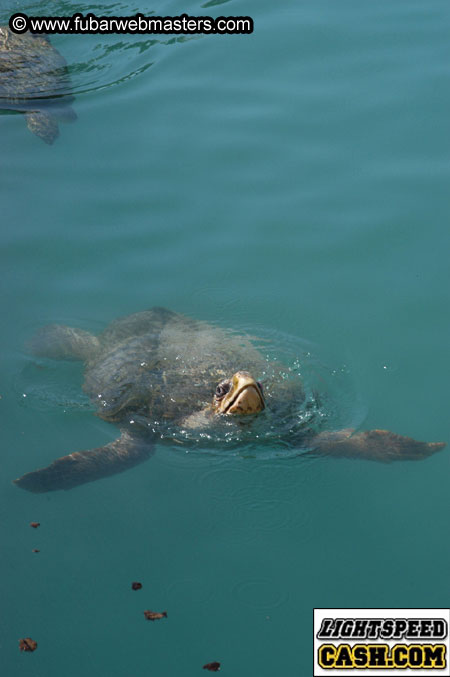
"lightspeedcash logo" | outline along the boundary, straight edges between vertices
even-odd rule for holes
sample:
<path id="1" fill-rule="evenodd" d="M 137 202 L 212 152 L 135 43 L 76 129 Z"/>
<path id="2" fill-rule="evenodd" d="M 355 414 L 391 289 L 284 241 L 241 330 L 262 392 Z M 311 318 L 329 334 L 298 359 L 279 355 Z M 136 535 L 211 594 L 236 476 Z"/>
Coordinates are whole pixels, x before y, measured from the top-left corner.
<path id="1" fill-rule="evenodd" d="M 400 674 L 428 676 L 436 675 L 449 676 L 449 609 L 314 609 L 314 677 L 337 674 L 342 676 L 363 674 L 368 677 L 374 675 L 378 676 Z"/>

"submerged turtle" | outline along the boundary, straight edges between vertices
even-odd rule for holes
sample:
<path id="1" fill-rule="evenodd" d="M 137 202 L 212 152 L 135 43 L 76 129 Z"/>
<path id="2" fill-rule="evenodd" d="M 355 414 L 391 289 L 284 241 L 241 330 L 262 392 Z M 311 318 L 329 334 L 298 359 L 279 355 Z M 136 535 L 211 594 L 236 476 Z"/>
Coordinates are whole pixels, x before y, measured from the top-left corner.
<path id="1" fill-rule="evenodd" d="M 122 432 L 118 439 L 97 449 L 73 453 L 58 459 L 49 466 L 26 474 L 14 481 L 20 487 L 35 493 L 65 489 L 123 471 L 147 459 L 156 441 L 177 441 L 177 430 L 186 435 L 185 440 L 214 439 L 210 432 L 225 424 L 225 441 L 235 425 L 252 437 L 251 424 L 258 419 L 266 421 L 288 420 L 277 438 L 264 436 L 260 427 L 255 442 L 294 446 L 299 452 L 386 461 L 424 458 L 443 448 L 445 444 L 421 442 L 383 430 L 354 433 L 351 429 L 319 432 L 308 425 L 295 424 L 294 420 L 306 397 L 299 379 L 285 379 L 286 369 L 280 363 L 272 362 L 269 370 L 267 360 L 255 347 L 250 339 L 161 308 L 156 308 L 117 320 L 98 336 L 66 326 L 54 325 L 41 329 L 31 342 L 32 353 L 39 356 L 65 360 L 75 359 L 85 362 L 84 388 L 98 408 L 98 415 L 103 419 L 117 424 Z M 263 377 L 263 384 L 255 379 Z M 239 435 L 233 441 L 239 443 Z"/>
<path id="2" fill-rule="evenodd" d="M 24 113 L 28 128 L 47 143 L 52 144 L 59 134 L 58 121 L 72 121 L 76 119 L 76 114 L 70 105 L 74 99 L 69 93 L 71 88 L 66 62 L 59 52 L 52 46 L 46 36 L 29 33 L 15 34 L 6 26 L 0 26 L 0 109 L 7 109 Z"/>

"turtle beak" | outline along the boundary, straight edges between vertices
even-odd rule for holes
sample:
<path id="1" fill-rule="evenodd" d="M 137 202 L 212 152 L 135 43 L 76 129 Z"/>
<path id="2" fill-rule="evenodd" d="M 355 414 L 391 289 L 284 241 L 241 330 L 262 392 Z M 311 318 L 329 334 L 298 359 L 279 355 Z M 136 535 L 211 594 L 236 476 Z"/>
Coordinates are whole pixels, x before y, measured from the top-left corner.
<path id="1" fill-rule="evenodd" d="M 218 413 L 227 414 L 235 414 L 244 415 L 260 413 L 265 407 L 264 398 L 262 388 L 258 382 L 254 380 L 248 372 L 242 371 L 233 374 L 230 390 L 220 402 L 216 402 L 216 409 Z"/>

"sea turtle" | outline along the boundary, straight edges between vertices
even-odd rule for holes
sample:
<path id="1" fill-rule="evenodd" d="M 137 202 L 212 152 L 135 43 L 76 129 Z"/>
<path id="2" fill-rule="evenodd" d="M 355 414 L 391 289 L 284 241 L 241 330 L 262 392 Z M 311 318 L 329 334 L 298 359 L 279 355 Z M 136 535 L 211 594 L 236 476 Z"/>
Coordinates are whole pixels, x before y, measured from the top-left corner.
<path id="1" fill-rule="evenodd" d="M 119 426 L 121 433 L 119 438 L 100 448 L 73 453 L 58 459 L 45 468 L 30 472 L 15 480 L 16 485 L 33 493 L 69 488 L 123 471 L 147 459 L 156 441 L 180 442 L 196 440 L 218 442 L 211 432 L 222 426 L 222 442 L 231 441 L 238 445 L 242 429 L 247 440 L 257 435 L 257 444 L 287 444 L 298 449 L 298 453 L 309 453 L 387 461 L 424 458 L 444 447 L 444 443 L 424 443 L 383 430 L 354 433 L 351 429 L 333 432 L 294 422 L 305 396 L 299 379 L 288 380 L 284 365 L 275 361 L 268 364 L 267 359 L 254 345 L 251 338 L 233 333 L 162 308 L 155 308 L 116 320 L 97 336 L 82 330 L 60 325 L 51 325 L 40 330 L 31 341 L 31 351 L 38 356 L 62 360 L 73 359 L 85 362 L 84 389 L 97 406 L 98 416 Z M 264 435 L 264 425 L 274 427 L 280 419 L 289 420 L 278 437 Z M 257 419 L 263 424 L 256 431 L 251 427 Z"/>
<path id="2" fill-rule="evenodd" d="M 24 113 L 28 128 L 47 143 L 52 144 L 59 134 L 58 121 L 72 121 L 77 118 L 71 104 L 75 98 L 70 94 L 71 88 L 66 62 L 59 52 L 53 47 L 46 36 L 29 33 L 15 34 L 6 26 L 0 26 L 0 109 L 7 109 Z"/>

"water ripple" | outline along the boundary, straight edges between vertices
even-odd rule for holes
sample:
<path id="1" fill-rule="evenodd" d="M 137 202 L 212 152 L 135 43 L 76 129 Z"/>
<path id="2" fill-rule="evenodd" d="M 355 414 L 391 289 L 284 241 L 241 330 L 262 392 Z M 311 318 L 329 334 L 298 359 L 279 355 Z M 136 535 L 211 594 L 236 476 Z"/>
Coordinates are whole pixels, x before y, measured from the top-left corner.
<path id="1" fill-rule="evenodd" d="M 71 363 L 60 363 L 54 364 L 29 360 L 13 380 L 13 392 L 23 406 L 38 411 L 55 411 L 60 409 L 79 410 L 93 410 L 88 397 L 82 391 L 79 365 Z"/>
<path id="2" fill-rule="evenodd" d="M 250 463 L 245 467 L 227 467 L 215 468 L 198 474 L 197 479 L 204 490 L 208 492 L 210 500 L 211 523 L 220 522 L 225 511 L 227 522 L 232 525 L 233 539 L 243 539 L 247 542 L 262 539 L 269 539 L 281 532 L 295 532 L 296 542 L 306 542 L 310 540 L 312 519 L 311 511 L 300 496 L 299 483 L 295 478 L 290 486 L 285 481 L 290 476 L 300 476 L 300 473 L 290 472 L 287 467 L 283 476 L 276 475 L 261 476 L 257 467 Z M 304 472 L 302 481 L 308 481 Z"/>
<path id="3" fill-rule="evenodd" d="M 207 583 L 206 583 L 204 579 L 182 578 L 174 581 L 168 586 L 167 591 L 168 595 L 175 600 L 184 600 L 184 603 L 199 605 L 208 603 L 215 596 L 216 592 L 213 586 Z"/>
<path id="4" fill-rule="evenodd" d="M 232 596 L 240 603 L 252 608 L 259 610 L 265 610 L 278 608 L 283 605 L 288 601 L 288 595 L 287 591 L 280 588 L 278 582 L 270 580 L 266 578 L 255 578 L 241 581 L 232 586 L 231 591 Z"/>
<path id="5" fill-rule="evenodd" d="M 44 92 L 45 81 L 39 88 L 39 96 L 47 98 L 81 96 L 122 85 L 132 79 L 144 75 L 160 56 L 166 46 L 191 40 L 190 36 L 157 36 L 101 34 L 84 35 L 50 35 L 50 42 L 66 61 L 70 77 L 55 84 L 54 79 L 50 79 L 51 90 Z M 143 9 L 122 3 L 85 5 L 81 4 L 65 3 L 63 7 L 58 8 L 54 6 L 46 8 L 40 3 L 29 3 L 24 6 L 11 7 L 8 12 L 0 10 L 0 24 L 5 26 L 14 10 L 24 12 L 29 16 L 70 16 L 76 13 L 87 14 L 91 12 L 99 16 L 132 16 Z M 154 10 L 144 10 L 147 16 L 154 14 Z"/>

